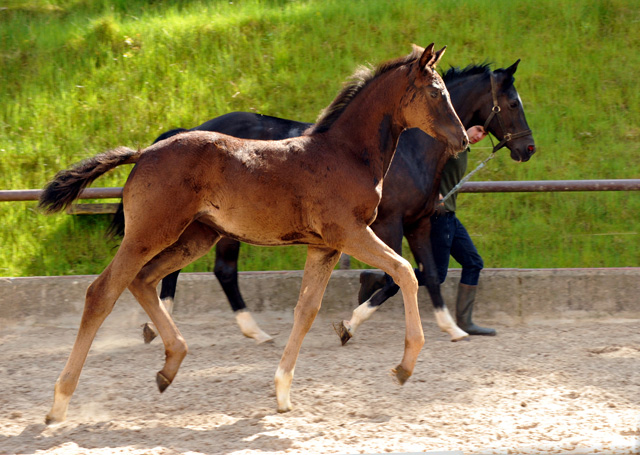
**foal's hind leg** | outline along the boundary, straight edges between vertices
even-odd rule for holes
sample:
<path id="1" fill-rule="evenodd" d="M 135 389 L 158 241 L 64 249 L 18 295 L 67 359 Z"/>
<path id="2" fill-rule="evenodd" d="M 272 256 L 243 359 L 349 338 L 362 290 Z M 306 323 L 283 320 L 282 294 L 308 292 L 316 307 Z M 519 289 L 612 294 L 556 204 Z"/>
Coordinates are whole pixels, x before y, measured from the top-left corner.
<path id="1" fill-rule="evenodd" d="M 94 282 L 89 287 L 87 291 L 84 310 L 76 339 L 68 360 L 55 385 L 53 405 L 45 420 L 47 424 L 63 421 L 65 419 L 70 399 L 78 383 L 79 377 L 90 348 L 99 328 L 112 310 L 117 299 L 142 267 L 154 254 L 153 250 L 149 249 L 146 255 L 139 255 L 140 245 L 129 241 L 125 238 L 112 261 Z"/>
<path id="2" fill-rule="evenodd" d="M 160 298 L 162 303 L 169 314 L 172 314 L 174 305 L 174 300 L 180 269 L 171 273 L 162 279 Z M 143 338 L 145 345 L 150 343 L 159 335 L 155 326 L 152 322 L 148 322 L 143 325 Z"/>
<path id="3" fill-rule="evenodd" d="M 410 377 L 416 364 L 418 355 L 424 343 L 424 336 L 420 319 L 417 300 L 418 283 L 410 264 L 378 238 L 371 229 L 368 227 L 350 238 L 344 248 L 346 253 L 370 265 L 381 269 L 390 275 L 399 286 L 402 291 L 404 303 L 406 328 L 404 355 L 402 361 L 393 371 L 398 382 L 402 384 Z"/>
<path id="4" fill-rule="evenodd" d="M 309 330 L 320 308 L 323 295 L 332 271 L 340 256 L 339 252 L 331 249 L 309 246 L 304 271 L 299 299 L 294 311 L 294 323 L 275 376 L 275 382 L 278 412 L 286 412 L 292 409 L 290 398 L 290 390 L 294 373 L 295 364 L 305 335 Z"/>
<path id="5" fill-rule="evenodd" d="M 163 340 L 165 347 L 165 363 L 163 368 L 156 377 L 158 387 L 161 393 L 171 384 L 187 352 L 187 345 L 167 310 L 160 300 L 156 291 L 157 283 L 169 273 L 185 266 L 207 253 L 220 237 L 218 233 L 209 227 L 197 221 L 189 225 L 177 241 L 159 254 L 146 264 L 131 283 L 129 289 L 149 316 Z"/>

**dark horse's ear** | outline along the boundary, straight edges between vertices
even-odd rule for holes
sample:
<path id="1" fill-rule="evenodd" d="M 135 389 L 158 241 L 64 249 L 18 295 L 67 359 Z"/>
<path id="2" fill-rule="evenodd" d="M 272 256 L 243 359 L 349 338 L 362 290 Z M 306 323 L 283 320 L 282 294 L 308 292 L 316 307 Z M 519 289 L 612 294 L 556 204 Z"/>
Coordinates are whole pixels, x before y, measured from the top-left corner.
<path id="1" fill-rule="evenodd" d="M 521 60 L 519 58 L 515 63 L 505 70 L 507 74 L 513 75 L 516 71 L 519 63 L 520 63 Z"/>

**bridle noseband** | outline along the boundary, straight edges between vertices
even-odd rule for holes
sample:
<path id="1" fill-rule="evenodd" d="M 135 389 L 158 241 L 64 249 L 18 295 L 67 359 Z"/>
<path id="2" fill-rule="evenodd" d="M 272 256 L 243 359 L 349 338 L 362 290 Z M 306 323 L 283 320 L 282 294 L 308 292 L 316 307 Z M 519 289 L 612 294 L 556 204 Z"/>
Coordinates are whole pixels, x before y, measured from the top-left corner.
<path id="1" fill-rule="evenodd" d="M 492 71 L 490 74 L 491 89 L 493 104 L 491 111 L 484 125 L 484 130 L 488 133 L 488 127 L 493 118 L 497 118 L 501 129 L 504 135 L 502 140 L 495 145 L 493 143 L 493 139 L 490 137 L 493 147 L 492 153 L 494 153 L 505 146 L 510 141 L 517 138 L 532 134 L 530 129 L 515 133 L 508 133 L 505 128 L 501 113 L 501 109 L 498 103 L 495 76 L 495 75 Z"/>

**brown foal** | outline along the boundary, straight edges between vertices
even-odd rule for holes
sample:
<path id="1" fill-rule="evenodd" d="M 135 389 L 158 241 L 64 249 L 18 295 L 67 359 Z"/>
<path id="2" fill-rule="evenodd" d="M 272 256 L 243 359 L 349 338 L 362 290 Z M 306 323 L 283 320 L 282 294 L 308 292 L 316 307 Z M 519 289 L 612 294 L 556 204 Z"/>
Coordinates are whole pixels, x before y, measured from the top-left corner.
<path id="1" fill-rule="evenodd" d="M 290 391 L 295 365 L 302 342 L 320 308 L 325 288 L 341 251 L 390 274 L 402 290 L 406 317 L 405 351 L 401 362 L 393 371 L 400 385 L 411 376 L 424 340 L 417 304 L 417 283 L 411 265 L 382 242 L 368 226 L 375 220 L 384 180 L 402 130 L 417 127 L 449 145 L 445 153 L 451 156 L 467 147 L 466 133 L 452 106 L 445 85 L 435 69 L 445 50 L 434 52 L 433 43 L 425 49 L 415 47 L 410 55 L 382 64 L 374 70 L 360 70 L 326 110 L 312 130 L 304 136 L 280 141 L 243 140 L 216 133 L 199 131 L 180 134 L 138 151 L 122 147 L 96 156 L 58 174 L 46 187 L 39 205 L 50 211 L 59 210 L 72 202 L 83 188 L 109 170 L 124 164 L 136 163 L 124 187 L 125 236 L 113 260 L 88 289 L 82 319 L 72 352 L 55 386 L 53 407 L 46 417 L 47 424 L 65 420 L 69 403 L 95 335 L 123 291 L 128 287 L 157 327 L 166 349 L 165 365 L 157 374 L 157 384 L 161 392 L 172 383 L 187 352 L 187 344 L 159 299 L 155 287 L 164 276 L 191 263 L 209 251 L 222 236 L 258 245 L 308 244 L 308 251 L 298 303 L 295 308 L 293 327 L 275 375 L 278 412 L 291 410 Z"/>

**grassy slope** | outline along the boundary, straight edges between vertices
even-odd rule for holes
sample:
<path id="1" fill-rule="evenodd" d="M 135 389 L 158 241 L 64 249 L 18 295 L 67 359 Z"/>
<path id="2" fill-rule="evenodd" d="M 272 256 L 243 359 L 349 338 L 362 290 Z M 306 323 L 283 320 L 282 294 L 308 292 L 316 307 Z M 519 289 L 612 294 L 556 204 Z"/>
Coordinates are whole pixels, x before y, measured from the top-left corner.
<path id="1" fill-rule="evenodd" d="M 516 165 L 502 152 L 476 180 L 639 178 L 640 101 L 637 86 L 640 9 L 630 0 L 572 2 L 544 0 L 534 2 L 490 1 L 352 1 L 299 1 L 101 1 L 71 0 L 33 1 L 11 0 L 0 16 L 0 189 L 39 188 L 61 168 L 117 145 L 145 146 L 168 128 L 194 126 L 210 118 L 234 110 L 247 110 L 312 122 L 358 63 L 382 61 L 408 52 L 410 43 L 448 45 L 444 68 L 489 60 L 502 67 L 522 59 L 516 82 L 538 145 L 538 154 L 528 164 Z M 477 243 L 487 267 L 551 267 L 638 266 L 640 255 L 636 217 L 640 207 L 638 193 L 463 194 L 459 199 L 462 218 Z M 35 211 L 35 203 L 1 203 L 0 208 L 0 276 L 99 273 L 112 256 L 115 243 L 103 240 L 106 217 L 43 216 Z M 242 269 L 302 268 L 304 261 L 304 248 L 243 248 Z M 100 179 L 94 186 L 122 186 L 129 171 L 127 167 Z M 200 259 L 190 270 L 210 270 L 213 258 Z M 478 160 L 487 155 L 487 141 L 474 148 Z"/>

